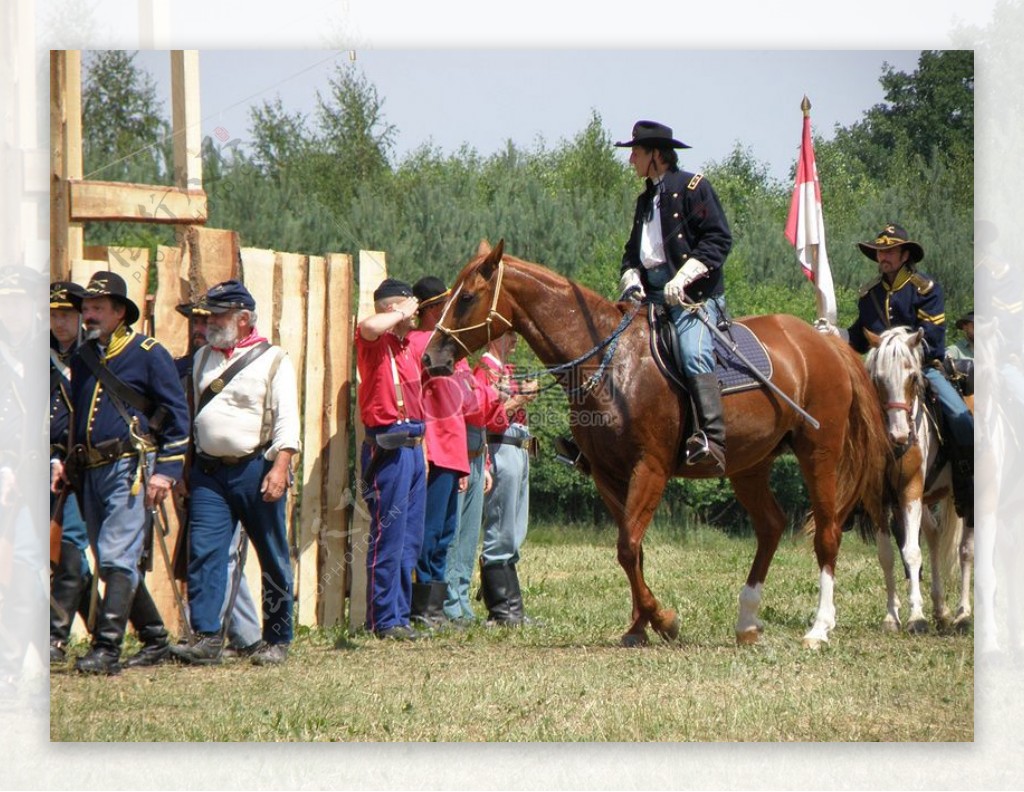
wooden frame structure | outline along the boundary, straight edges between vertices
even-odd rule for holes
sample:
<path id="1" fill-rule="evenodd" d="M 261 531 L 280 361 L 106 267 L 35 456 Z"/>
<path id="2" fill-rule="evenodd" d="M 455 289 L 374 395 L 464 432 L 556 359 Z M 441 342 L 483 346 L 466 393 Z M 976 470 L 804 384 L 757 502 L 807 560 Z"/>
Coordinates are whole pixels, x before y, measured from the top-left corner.
<path id="1" fill-rule="evenodd" d="M 242 247 L 235 231 L 206 228 L 207 204 L 202 178 L 198 51 L 170 51 L 175 185 L 143 185 L 83 179 L 81 105 L 81 52 L 51 51 L 51 64 L 51 280 L 70 279 L 84 284 L 96 270 L 114 270 L 125 278 L 131 298 L 146 309 L 150 332 L 176 357 L 188 352 L 187 323 L 174 306 L 196 298 L 211 285 L 230 278 L 240 278 L 256 298 L 259 327 L 268 338 L 286 350 L 296 369 L 302 414 L 302 450 L 288 506 L 290 543 L 296 588 L 297 625 L 344 625 L 347 593 L 353 591 L 352 611 L 361 624 L 365 592 L 354 580 L 352 549 L 366 544 L 352 539 L 348 520 L 353 499 L 349 485 L 353 316 L 352 257 L 346 254 L 306 255 Z M 150 255 L 146 249 L 86 246 L 83 223 L 113 221 L 173 224 L 178 246 L 159 246 L 156 251 L 156 291 L 148 295 Z M 169 627 L 178 623 L 172 583 L 158 561 L 149 582 L 151 591 Z M 245 573 L 257 600 L 261 586 L 258 562 L 251 552 Z M 174 523 L 167 541 L 172 547 L 179 527 Z"/>

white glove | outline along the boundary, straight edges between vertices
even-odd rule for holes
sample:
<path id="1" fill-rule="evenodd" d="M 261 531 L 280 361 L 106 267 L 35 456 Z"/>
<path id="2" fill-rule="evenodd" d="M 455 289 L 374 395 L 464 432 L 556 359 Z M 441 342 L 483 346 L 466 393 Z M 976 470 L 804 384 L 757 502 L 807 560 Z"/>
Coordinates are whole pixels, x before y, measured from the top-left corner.
<path id="1" fill-rule="evenodd" d="M 708 271 L 708 267 L 695 258 L 690 258 L 679 271 L 665 286 L 664 290 L 666 302 L 681 304 L 683 300 L 684 289 L 699 278 L 704 276 Z"/>
<path id="2" fill-rule="evenodd" d="M 826 335 L 833 335 L 841 338 L 845 341 L 848 341 L 848 332 L 839 328 L 831 323 L 827 318 L 819 317 L 813 324 L 814 328 L 819 332 Z"/>
<path id="3" fill-rule="evenodd" d="M 619 283 L 620 301 L 629 298 L 633 298 L 642 301 L 646 295 L 641 280 L 639 272 L 636 268 L 628 268 L 622 275 Z"/>

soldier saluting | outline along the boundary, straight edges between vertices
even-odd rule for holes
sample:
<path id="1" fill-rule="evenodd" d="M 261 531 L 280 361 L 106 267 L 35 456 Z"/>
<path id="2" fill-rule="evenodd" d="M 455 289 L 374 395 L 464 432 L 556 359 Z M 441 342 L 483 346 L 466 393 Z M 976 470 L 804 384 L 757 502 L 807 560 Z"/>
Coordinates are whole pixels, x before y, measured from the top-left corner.
<path id="1" fill-rule="evenodd" d="M 92 276 L 83 294 L 70 297 L 85 324 L 86 338 L 70 365 L 75 445 L 69 449 L 65 464 L 54 464 L 53 485 L 58 477 L 69 478 L 81 495 L 84 515 L 105 592 L 97 614 L 90 652 L 75 663 L 76 671 L 114 675 L 121 670 L 119 658 L 127 622 L 141 578 L 139 569 L 144 550 L 148 511 L 158 506 L 181 476 L 188 439 L 188 407 L 171 355 L 155 340 L 131 328 L 141 315 L 137 306 L 128 297 L 124 280 L 112 272 L 98 272 Z M 152 608 L 147 631 L 166 640 L 166 632 L 156 609 Z"/>

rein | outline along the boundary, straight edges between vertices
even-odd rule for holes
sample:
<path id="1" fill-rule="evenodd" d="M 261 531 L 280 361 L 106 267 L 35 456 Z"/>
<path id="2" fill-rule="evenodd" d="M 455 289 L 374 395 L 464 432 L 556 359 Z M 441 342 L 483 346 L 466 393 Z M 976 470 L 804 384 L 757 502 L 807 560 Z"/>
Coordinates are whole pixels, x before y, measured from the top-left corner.
<path id="1" fill-rule="evenodd" d="M 605 348 L 605 353 L 596 371 L 581 385 L 566 389 L 567 397 L 572 398 L 589 394 L 601 380 L 616 350 L 619 338 L 628 327 L 639 311 L 641 303 L 635 301 L 633 307 L 625 313 L 616 329 L 609 335 L 583 354 L 567 362 L 525 373 L 513 373 L 511 379 L 518 381 L 538 378 L 545 375 L 552 375 L 557 380 L 535 391 L 539 393 L 562 384 L 560 378 Z M 462 283 L 453 294 L 441 318 L 435 326 L 436 331 L 456 342 L 469 355 L 472 351 L 460 340 L 459 335 L 483 327 L 487 329 L 487 344 L 492 340 L 492 323 L 495 318 L 499 319 L 512 329 L 512 322 L 501 314 L 497 309 L 504 273 L 504 260 L 499 260 L 497 268 L 497 279 L 489 311 L 484 321 L 462 328 L 455 329 L 444 327 L 443 322 L 449 306 L 453 305 L 462 289 Z"/>

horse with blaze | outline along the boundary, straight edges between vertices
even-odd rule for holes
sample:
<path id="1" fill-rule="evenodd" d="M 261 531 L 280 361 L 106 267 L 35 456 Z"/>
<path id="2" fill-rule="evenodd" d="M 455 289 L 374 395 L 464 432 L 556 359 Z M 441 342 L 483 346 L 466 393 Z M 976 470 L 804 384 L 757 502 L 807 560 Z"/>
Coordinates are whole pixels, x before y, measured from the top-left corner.
<path id="1" fill-rule="evenodd" d="M 922 330 L 912 331 L 904 327 L 893 327 L 880 334 L 864 331 L 871 348 L 865 363 L 885 413 L 893 455 L 888 474 L 899 506 L 894 513 L 894 525 L 903 561 L 907 568 L 909 605 L 908 632 L 927 631 L 920 580 L 922 565 L 920 538 L 923 531 L 930 549 L 933 615 L 939 626 L 967 627 L 971 617 L 970 591 L 974 552 L 973 530 L 965 528 L 964 521 L 957 516 L 953 502 L 951 465 L 940 453 L 939 434 L 925 407 L 925 379 L 923 373 Z M 897 630 L 901 627 L 900 604 L 896 591 L 892 542 L 887 524 L 877 533 L 878 553 L 887 588 L 887 611 L 883 624 L 886 629 Z M 943 573 L 948 570 L 959 571 L 961 583 L 958 611 L 952 615 L 946 605 L 942 582 Z M 929 508 L 938 504 L 939 521 Z"/>
<path id="2" fill-rule="evenodd" d="M 688 401 L 667 382 L 649 351 L 651 328 L 646 317 L 628 321 L 629 303 L 613 302 L 546 268 L 504 254 L 503 241 L 492 249 L 485 243 L 458 276 L 437 328 L 423 355 L 423 364 L 432 375 L 451 374 L 455 362 L 508 330 L 519 333 L 546 366 L 558 367 L 569 398 L 572 433 L 588 463 L 600 496 L 618 525 L 617 557 L 627 576 L 632 594 L 632 620 L 621 641 L 625 646 L 646 644 L 648 626 L 665 639 L 677 639 L 681 627 L 677 613 L 661 604 L 644 580 L 643 539 L 670 477 L 702 478 L 717 475 L 705 465 L 687 466 L 681 456 Z M 775 458 L 788 450 L 796 455 L 809 495 L 814 523 L 814 548 L 819 568 L 819 596 L 813 622 L 802 641 L 810 648 L 826 642 L 835 624 L 834 577 L 844 521 L 859 503 L 878 526 L 884 515 L 884 477 L 888 447 L 880 406 L 860 358 L 838 339 L 824 336 L 800 319 L 784 314 L 741 319 L 763 341 L 773 365 L 773 382 L 801 408 L 821 422 L 816 430 L 790 405 L 763 387 L 724 396 L 727 471 L 737 498 L 751 517 L 757 547 L 745 584 L 741 587 L 735 633 L 738 644 L 757 643 L 764 627 L 759 615 L 765 577 L 786 526 L 785 515 L 769 487 L 770 471 Z M 564 366 L 603 348 L 614 335 L 616 365 L 587 364 L 600 377 L 583 389 L 570 384 L 581 381 L 582 361 L 566 373 Z"/>

